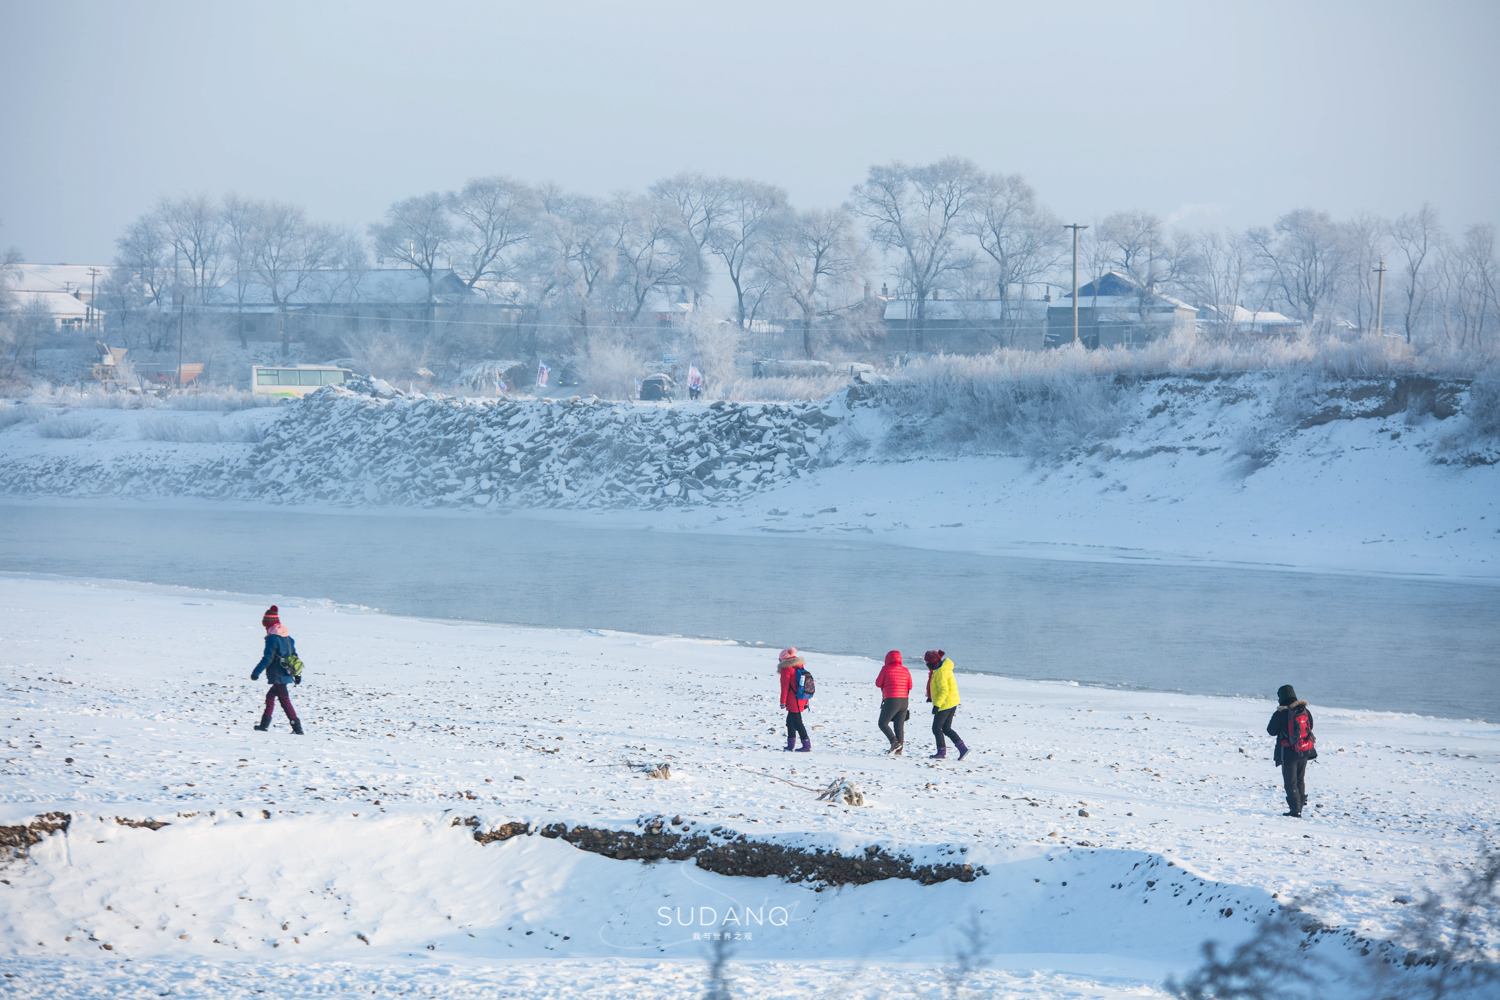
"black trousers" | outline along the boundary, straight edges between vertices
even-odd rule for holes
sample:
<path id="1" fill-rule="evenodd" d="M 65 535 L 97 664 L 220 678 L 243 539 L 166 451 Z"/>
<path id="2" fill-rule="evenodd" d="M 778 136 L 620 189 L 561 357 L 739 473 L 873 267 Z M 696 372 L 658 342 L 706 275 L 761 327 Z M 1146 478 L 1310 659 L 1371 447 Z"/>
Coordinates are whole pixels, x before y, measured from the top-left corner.
<path id="1" fill-rule="evenodd" d="M 1308 760 L 1289 753 L 1284 758 L 1282 766 L 1285 794 L 1290 813 L 1299 816 L 1307 801 L 1305 786 L 1305 774 Z"/>
<path id="2" fill-rule="evenodd" d="M 809 740 L 808 733 L 802 721 L 802 714 L 799 712 L 788 711 L 786 721 L 787 732 L 789 739 L 794 737 L 799 736 L 804 740 Z"/>
<path id="3" fill-rule="evenodd" d="M 878 724 L 881 731 L 892 745 L 904 743 L 904 725 L 910 698 L 886 698 L 882 700 Z M 894 734 L 891 725 L 894 721 Z"/>
<path id="4" fill-rule="evenodd" d="M 938 750 L 944 749 L 946 745 L 944 740 L 945 736 L 953 741 L 955 745 L 961 743 L 960 739 L 952 727 L 951 723 L 958 706 L 946 710 L 936 711 L 933 718 L 932 729 Z"/>

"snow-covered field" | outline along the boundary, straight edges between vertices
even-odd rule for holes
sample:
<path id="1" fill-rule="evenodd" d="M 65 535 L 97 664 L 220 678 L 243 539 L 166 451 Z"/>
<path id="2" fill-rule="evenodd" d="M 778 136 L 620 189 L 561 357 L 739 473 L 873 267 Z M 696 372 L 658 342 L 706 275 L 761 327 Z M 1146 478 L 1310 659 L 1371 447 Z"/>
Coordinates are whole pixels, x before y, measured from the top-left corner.
<path id="1" fill-rule="evenodd" d="M 783 754 L 770 651 L 727 643 L 406 619 L 326 604 L 280 605 L 310 672 L 293 694 L 308 735 L 252 731 L 266 686 L 250 682 L 266 599 L 151 587 L 0 578 L 5 759 L 0 772 L 0 823 L 19 828 L 50 812 L 67 814 L 67 831 L 42 835 L 0 874 L 1 994 L 19 996 L 324 996 L 350 991 L 455 996 L 702 996 L 711 934 L 735 933 L 727 972 L 736 996 L 942 995 L 967 949 L 988 960 L 967 985 L 999 996 L 1157 996 L 1164 975 L 1193 966 L 1199 941 L 1243 939 L 1258 915 L 1299 897 L 1332 929 L 1323 948 L 1337 952 L 1392 936 L 1406 905 L 1493 836 L 1500 727 L 1478 723 L 1317 707 L 1320 759 L 1309 767 L 1310 818 L 1286 819 L 1261 701 L 1118 691 L 963 674 L 957 729 L 976 750 L 965 762 L 882 755 L 874 659 L 807 655 L 820 684 L 810 715 L 815 752 Z M 786 849 L 812 865 L 891 856 L 969 874 L 927 885 L 906 877 L 854 884 L 717 874 L 688 862 L 623 860 L 578 848 L 556 826 L 649 835 L 655 821 L 719 848 Z M 864 806 L 819 802 L 815 792 L 838 778 L 860 785 Z M 925 707 L 917 700 L 909 732 L 914 748 L 926 744 Z M 913 636 L 909 661 L 943 637 Z M 652 779 L 640 765 L 670 764 L 670 779 Z"/>

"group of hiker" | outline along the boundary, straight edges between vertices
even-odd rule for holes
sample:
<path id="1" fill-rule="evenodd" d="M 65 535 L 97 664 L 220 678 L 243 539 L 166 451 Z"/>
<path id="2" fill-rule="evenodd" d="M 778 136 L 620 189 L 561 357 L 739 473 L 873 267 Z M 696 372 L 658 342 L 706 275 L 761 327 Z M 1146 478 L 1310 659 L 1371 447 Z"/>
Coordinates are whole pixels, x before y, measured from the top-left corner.
<path id="1" fill-rule="evenodd" d="M 1277 691 L 1278 707 L 1267 725 L 1267 733 L 1276 740 L 1273 759 L 1282 769 L 1288 811 L 1283 815 L 1300 817 L 1307 801 L 1305 775 L 1307 762 L 1317 757 L 1312 715 L 1306 701 L 1300 700 L 1291 685 L 1284 685 Z M 269 686 L 262 717 L 254 729 L 267 732 L 278 700 L 296 736 L 305 733 L 290 699 L 288 687 L 301 684 L 303 666 L 288 630 L 280 620 L 278 606 L 271 605 L 261 619 L 266 632 L 262 658 L 251 673 L 252 682 L 264 673 Z M 946 760 L 948 740 L 952 742 L 961 761 L 971 750 L 953 729 L 953 718 L 961 703 L 952 660 L 941 648 L 924 653 L 926 669 L 925 701 L 931 704 L 932 730 L 937 750 L 927 759 Z M 781 650 L 776 667 L 781 707 L 786 710 L 786 751 L 811 752 L 813 746 L 803 718 L 817 685 L 796 647 Z M 882 696 L 877 725 L 889 744 L 886 753 L 903 757 L 906 744 L 905 724 L 909 719 L 913 679 L 898 650 L 889 651 L 874 682 Z"/>
<path id="2" fill-rule="evenodd" d="M 932 705 L 932 730 L 937 750 L 928 759 L 947 759 L 947 740 L 951 740 L 961 761 L 971 751 L 952 728 L 952 721 L 960 702 L 953 662 L 942 649 L 927 651 L 923 657 L 928 670 L 924 699 Z M 905 724 L 910 718 L 909 704 L 913 681 L 910 671 L 904 666 L 900 650 L 890 650 L 874 683 L 883 693 L 878 725 L 889 744 L 886 753 L 903 757 L 905 746 Z M 795 647 L 780 652 L 777 669 L 782 707 L 786 709 L 787 751 L 810 752 L 813 747 L 802 718 L 816 684 Z"/>
<path id="3" fill-rule="evenodd" d="M 1312 715 L 1306 701 L 1300 700 L 1290 684 L 1278 688 L 1278 708 L 1267 725 L 1267 731 L 1276 741 L 1272 760 L 1281 767 L 1288 810 L 1284 815 L 1299 818 L 1307 801 L 1305 778 L 1307 762 L 1317 757 Z M 932 705 L 932 731 L 937 750 L 928 759 L 947 759 L 946 739 L 953 742 L 960 761 L 969 754 L 969 748 L 951 726 L 960 702 L 952 661 L 942 649 L 926 651 L 923 658 L 928 669 L 925 700 Z M 910 717 L 909 703 L 913 680 L 897 649 L 888 652 L 874 683 L 883 692 L 877 725 L 889 744 L 887 753 L 902 757 L 905 746 L 905 723 Z M 794 647 L 780 652 L 777 668 L 781 705 L 786 711 L 787 751 L 810 752 L 813 746 L 802 718 L 816 685 L 802 657 Z"/>

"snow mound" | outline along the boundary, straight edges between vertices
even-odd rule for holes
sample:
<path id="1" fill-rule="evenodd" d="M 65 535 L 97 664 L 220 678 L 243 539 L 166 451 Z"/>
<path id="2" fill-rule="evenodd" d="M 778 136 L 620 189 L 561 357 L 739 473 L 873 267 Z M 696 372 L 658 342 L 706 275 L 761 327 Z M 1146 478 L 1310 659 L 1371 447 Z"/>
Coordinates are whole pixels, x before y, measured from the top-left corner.
<path id="1" fill-rule="evenodd" d="M 1052 377 L 856 385 L 820 403 L 645 405 L 576 398 L 567 401 L 430 397 L 401 393 L 366 379 L 328 387 L 261 417 L 222 424 L 212 415 L 164 418 L 110 410 L 60 416 L 27 412 L 0 421 L 0 495 L 209 499 L 348 506 L 652 509 L 733 502 L 833 464 L 972 456 L 1019 456 L 1050 467 L 1093 460 L 1138 461 L 1160 455 L 1218 456 L 1242 480 L 1286 455 L 1292 461 L 1319 447 L 1318 428 L 1339 421 L 1382 425 L 1381 448 L 1394 448 L 1403 426 L 1443 424 L 1446 432 L 1421 443 L 1427 465 L 1490 465 L 1498 453 L 1493 386 L 1421 375 L 1351 378 L 1296 372 L 1235 372 L 1198 375 Z"/>

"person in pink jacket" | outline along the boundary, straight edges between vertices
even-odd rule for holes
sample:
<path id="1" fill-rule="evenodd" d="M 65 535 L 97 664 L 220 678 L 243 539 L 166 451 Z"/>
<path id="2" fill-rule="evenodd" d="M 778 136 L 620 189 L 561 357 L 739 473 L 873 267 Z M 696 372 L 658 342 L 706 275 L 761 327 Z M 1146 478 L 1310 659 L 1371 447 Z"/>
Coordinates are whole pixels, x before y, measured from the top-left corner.
<path id="1" fill-rule="evenodd" d="M 892 650 L 887 653 L 882 667 L 875 681 L 883 694 L 878 724 L 881 731 L 890 743 L 887 753 L 903 756 L 904 740 L 904 725 L 908 712 L 909 696 L 912 685 L 912 677 L 903 664 L 900 651 Z M 891 727 L 894 721 L 894 733 Z"/>
<path id="2" fill-rule="evenodd" d="M 793 751 L 796 738 L 800 735 L 801 745 L 796 748 L 796 752 L 811 752 L 811 745 L 809 736 L 802 719 L 802 712 L 808 707 L 808 699 L 801 696 L 800 676 L 804 666 L 804 660 L 793 646 L 781 651 L 777 666 L 781 706 L 787 710 L 786 724 L 787 736 L 786 751 Z"/>

